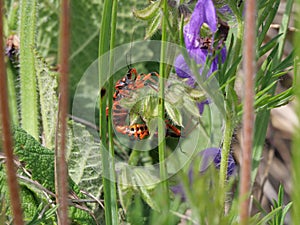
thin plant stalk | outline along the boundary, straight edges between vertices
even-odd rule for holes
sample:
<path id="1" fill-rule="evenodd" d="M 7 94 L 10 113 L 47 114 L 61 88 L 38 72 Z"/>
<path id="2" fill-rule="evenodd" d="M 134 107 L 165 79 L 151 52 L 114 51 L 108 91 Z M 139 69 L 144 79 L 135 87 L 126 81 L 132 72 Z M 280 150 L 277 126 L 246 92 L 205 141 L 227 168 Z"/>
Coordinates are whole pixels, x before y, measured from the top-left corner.
<path id="1" fill-rule="evenodd" d="M 21 203 L 19 192 L 19 186 L 17 181 L 16 170 L 14 163 L 13 149 L 13 145 L 10 126 L 10 121 L 8 101 L 7 86 L 7 79 L 5 69 L 6 69 L 4 59 L 4 54 L 3 56 L 4 51 L 3 34 L 3 4 L 2 0 L 0 0 L 0 50 L 1 48 L 0 55 L 0 107 L 1 111 L 0 112 L 3 135 L 2 133 L 3 144 L 3 148 L 6 156 L 6 165 L 8 184 L 11 206 L 14 219 L 14 225 L 22 225 L 24 224 L 22 216 L 22 212 Z"/>
<path id="2" fill-rule="evenodd" d="M 68 213 L 68 177 L 66 159 L 66 142 L 67 130 L 68 96 L 69 68 L 69 64 L 68 57 L 69 59 L 70 36 L 70 15 L 69 0 L 62 0 L 61 3 L 60 28 L 60 47 L 59 51 L 60 73 L 60 84 L 59 91 L 60 89 L 59 108 L 58 123 L 56 140 L 55 153 L 55 174 L 57 203 L 59 204 L 58 215 L 58 220 L 59 224 L 64 225 L 69 224 Z"/>
<path id="3" fill-rule="evenodd" d="M 7 81 L 8 97 L 9 101 L 10 117 L 13 124 L 17 125 L 19 122 L 18 110 L 17 101 L 17 97 L 15 85 L 15 81 L 13 71 L 11 67 L 13 66 L 11 65 L 12 66 L 8 66 L 6 71 L 7 73 Z"/>
<path id="4" fill-rule="evenodd" d="M 158 123 L 158 138 L 159 144 L 158 149 L 159 153 L 160 171 L 160 176 L 162 180 L 162 184 L 161 182 L 162 188 L 163 196 L 167 196 L 165 197 L 166 201 L 165 204 L 167 209 L 169 208 L 168 187 L 167 174 L 167 170 L 165 162 L 166 145 L 165 140 L 164 130 L 165 130 L 165 117 L 164 94 L 164 82 L 166 75 L 166 66 L 165 64 L 161 62 L 159 70 L 160 75 L 159 82 L 159 106 L 158 104 L 159 117 L 160 119 Z M 162 23 L 161 54 L 160 56 L 162 61 L 166 56 L 166 52 L 167 30 L 167 17 L 163 16 Z M 163 15 L 164 15 L 168 15 L 167 10 L 167 0 L 163 0 L 162 5 Z"/>
<path id="5" fill-rule="evenodd" d="M 232 115 L 228 113 L 228 108 L 226 104 L 227 109 L 226 110 L 225 126 L 224 137 L 223 147 L 221 153 L 220 175 L 220 178 L 219 183 L 220 189 L 223 194 L 220 196 L 223 196 L 219 199 L 221 207 L 225 210 L 226 184 L 227 179 L 228 161 L 229 156 L 230 152 L 231 140 L 233 132 L 233 127 L 234 125 L 232 119 Z"/>
<path id="6" fill-rule="evenodd" d="M 235 123 L 234 118 L 236 117 L 232 111 L 232 105 L 235 104 L 232 100 L 233 99 L 228 99 L 230 95 L 226 95 L 225 102 L 226 112 L 225 123 L 224 138 L 221 155 L 220 174 L 220 191 L 221 189 L 223 194 L 220 200 L 220 203 L 223 209 L 225 207 L 226 195 L 227 170 L 228 166 L 228 160 L 230 152 L 232 136 L 233 134 Z M 239 58 L 240 53 L 241 53 L 243 37 L 244 28 L 244 24 L 241 18 L 240 17 L 238 12 L 235 13 L 237 20 L 238 23 L 237 28 L 237 34 L 235 46 L 234 51 L 234 55 L 233 59 L 235 59 Z M 234 89 L 235 84 L 235 80 L 232 81 L 232 82 L 228 84 L 227 91 L 230 89 Z M 230 62 L 233 64 L 236 62 Z M 238 68 L 237 66 L 236 69 Z"/>
<path id="7" fill-rule="evenodd" d="M 255 49 L 256 29 L 256 0 L 248 0 L 246 3 L 245 35 L 244 62 L 243 62 L 245 74 L 244 85 L 245 85 L 244 90 L 245 90 L 244 97 L 243 133 L 242 154 L 241 165 L 241 169 L 240 198 L 240 216 L 241 224 L 248 224 L 249 218 L 249 197 L 251 186 L 251 164 L 253 140 L 254 116 L 254 83 L 256 66 L 255 59 L 256 53 Z"/>
<path id="8" fill-rule="evenodd" d="M 114 187 L 115 187 L 110 179 L 111 175 L 111 165 L 109 155 L 107 149 L 108 149 L 107 140 L 107 129 L 106 106 L 106 96 L 102 96 L 99 101 L 99 126 L 100 124 L 99 130 L 101 141 L 101 154 L 102 158 L 103 182 L 104 201 L 105 209 L 105 218 L 106 224 L 116 224 L 116 219 L 114 214 L 115 212 L 115 199 L 112 195 Z M 99 46 L 99 80 L 99 87 L 104 87 L 105 79 L 101 79 L 106 75 L 103 73 L 108 72 L 103 70 L 105 61 L 100 59 L 104 54 L 110 50 L 111 28 L 112 23 L 111 22 L 112 17 L 113 1 L 109 0 L 105 0 L 103 9 L 101 25 L 100 29 Z"/>
<path id="9" fill-rule="evenodd" d="M 113 128 L 113 122 L 112 118 L 111 113 L 109 113 L 108 118 L 108 126 L 109 148 L 109 155 L 111 156 L 110 161 L 110 165 L 112 169 L 110 172 L 110 184 L 111 208 L 112 220 L 112 224 L 118 224 L 117 198 L 116 192 L 116 183 L 114 182 L 116 179 L 115 173 L 114 154 Z M 116 31 L 117 11 L 118 2 L 117 0 L 113 0 L 112 11 L 111 29 L 110 48 L 111 50 L 114 48 L 115 44 Z M 114 51 L 110 51 L 109 68 L 109 73 L 111 76 L 114 65 L 114 56 L 113 52 Z M 110 79 L 109 81 L 108 96 L 113 96 L 113 79 Z M 113 106 L 112 98 L 108 98 L 108 104 L 109 110 L 112 110 L 112 104 Z"/>

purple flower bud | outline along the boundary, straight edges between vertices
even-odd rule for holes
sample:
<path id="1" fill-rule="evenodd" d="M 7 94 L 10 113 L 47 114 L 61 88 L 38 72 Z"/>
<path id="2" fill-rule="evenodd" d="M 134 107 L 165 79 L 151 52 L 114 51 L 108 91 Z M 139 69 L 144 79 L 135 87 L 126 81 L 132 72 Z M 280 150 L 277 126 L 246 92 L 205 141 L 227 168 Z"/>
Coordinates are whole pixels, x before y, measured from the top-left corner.
<path id="1" fill-rule="evenodd" d="M 199 158 L 200 156 L 201 160 L 199 171 L 199 175 L 203 173 L 213 164 L 216 169 L 220 169 L 221 157 L 221 149 L 219 148 L 209 148 L 204 150 L 199 153 Z M 233 156 L 230 153 L 228 160 L 227 177 L 234 175 L 236 166 Z M 170 188 L 175 195 L 180 195 L 183 201 L 187 200 L 186 199 L 186 197 L 183 186 L 181 183 L 177 185 Z M 188 173 L 189 181 L 190 184 L 193 183 L 194 177 L 193 178 L 194 173 L 193 169 L 193 165 L 191 165 Z"/>

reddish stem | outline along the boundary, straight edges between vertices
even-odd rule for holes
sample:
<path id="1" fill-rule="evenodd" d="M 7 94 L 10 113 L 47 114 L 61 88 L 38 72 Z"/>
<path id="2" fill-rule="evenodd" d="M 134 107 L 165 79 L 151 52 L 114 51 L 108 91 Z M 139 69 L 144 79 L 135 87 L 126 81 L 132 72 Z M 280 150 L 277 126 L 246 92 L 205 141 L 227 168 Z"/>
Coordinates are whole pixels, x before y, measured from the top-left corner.
<path id="1" fill-rule="evenodd" d="M 0 0 L 0 107 L 1 111 L 0 113 L 3 131 L 3 136 L 2 134 L 3 142 L 3 147 L 6 157 L 6 163 L 7 177 L 12 210 L 13 214 L 14 222 L 15 225 L 22 225 L 24 224 L 22 216 L 22 211 L 20 198 L 19 193 L 19 186 L 17 180 L 16 173 L 16 169 L 14 164 L 13 149 L 13 144 L 11 134 L 10 123 L 9 108 L 8 101 L 7 86 L 6 69 L 4 59 L 3 26 L 3 2 L 4 1 Z"/>
<path id="2" fill-rule="evenodd" d="M 244 104 L 243 127 L 243 143 L 241 167 L 241 173 L 240 196 L 240 216 L 241 224 L 248 224 L 249 220 L 249 197 L 251 186 L 251 177 L 252 151 L 254 119 L 254 81 L 256 69 L 255 56 L 256 22 L 255 24 L 256 6 L 256 0 L 247 0 L 246 3 L 245 35 L 244 43 L 245 45 L 244 52 L 244 60 L 243 65 L 245 73 L 245 91 Z"/>
<path id="3" fill-rule="evenodd" d="M 56 185 L 57 203 L 59 204 L 58 215 L 58 220 L 60 225 L 65 225 L 69 224 L 68 213 L 68 178 L 66 158 L 66 146 L 67 124 L 68 102 L 69 63 L 68 59 L 69 57 L 70 32 L 69 23 L 70 13 L 68 0 L 62 0 L 61 4 L 60 27 L 60 37 L 59 62 L 60 68 L 60 89 L 59 108 L 58 125 L 57 129 L 56 146 L 55 151 L 56 149 Z"/>

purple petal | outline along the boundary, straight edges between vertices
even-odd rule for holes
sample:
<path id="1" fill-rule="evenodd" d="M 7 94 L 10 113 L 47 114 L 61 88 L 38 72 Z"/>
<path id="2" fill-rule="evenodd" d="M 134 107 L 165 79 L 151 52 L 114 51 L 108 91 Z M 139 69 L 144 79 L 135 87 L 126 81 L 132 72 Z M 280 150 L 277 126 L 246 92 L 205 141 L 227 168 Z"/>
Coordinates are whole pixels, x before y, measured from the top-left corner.
<path id="1" fill-rule="evenodd" d="M 188 52 L 191 58 L 193 58 L 197 64 L 202 64 L 202 66 L 205 62 L 208 54 L 208 51 L 204 49 L 201 49 L 200 47 L 198 48 L 188 49 Z"/>
<path id="2" fill-rule="evenodd" d="M 209 148 L 200 152 L 199 155 L 201 158 L 201 162 L 200 173 L 203 173 L 211 164 L 213 162 L 216 168 L 219 169 L 220 169 L 221 157 L 221 149 L 219 148 Z M 233 175 L 233 174 L 235 170 L 235 162 L 233 156 L 230 154 L 228 158 L 228 166 L 227 175 L 229 176 Z"/>
<path id="3" fill-rule="evenodd" d="M 201 151 L 199 155 L 200 155 L 202 159 L 201 163 L 201 167 L 200 172 L 204 172 L 210 165 L 214 160 L 217 155 L 219 154 L 220 150 L 219 148 L 209 148 L 207 149 L 206 149 L 202 151 Z"/>
<path id="4" fill-rule="evenodd" d="M 228 14 L 234 15 L 231 9 L 228 5 L 225 5 L 220 8 L 218 8 L 218 12 L 220 12 L 220 13 L 225 15 Z"/>
<path id="5" fill-rule="evenodd" d="M 199 33 L 202 25 L 205 23 L 207 24 L 213 33 L 216 32 L 217 28 L 217 20 L 216 11 L 212 0 L 198 0 L 198 1 L 193 12 L 191 16 L 190 22 L 184 27 L 184 33 L 186 48 L 189 49 L 194 48 L 198 48 L 200 43 L 199 44 L 198 38 L 199 40 Z"/>
<path id="6" fill-rule="evenodd" d="M 191 71 L 185 61 L 183 56 L 181 55 L 179 55 L 175 60 L 174 66 L 177 74 L 180 78 L 189 78 L 186 83 L 190 86 L 193 87 L 195 86 L 195 80 L 194 76 L 193 76 Z"/>
<path id="7" fill-rule="evenodd" d="M 200 167 L 199 174 L 204 173 L 213 162 L 215 166 L 215 167 L 220 170 L 221 156 L 221 149 L 219 148 L 209 148 L 200 152 L 199 155 L 201 158 L 201 162 Z M 174 186 L 171 187 L 172 192 L 176 195 L 177 195 L 181 196 L 181 200 L 184 201 L 186 200 L 186 197 L 184 189 L 182 184 L 180 182 L 178 185 Z M 231 154 L 230 153 L 228 160 L 228 164 L 227 175 L 228 177 L 233 175 L 235 171 L 235 162 Z M 191 166 L 188 173 L 190 185 L 191 184 L 193 183 L 193 167 L 191 164 Z"/>
<path id="8" fill-rule="evenodd" d="M 209 104 L 211 102 L 209 100 L 205 100 L 199 103 L 197 103 L 197 104 L 199 111 L 200 115 L 202 115 L 204 110 L 204 106 Z"/>
<path id="9" fill-rule="evenodd" d="M 183 202 L 186 201 L 186 195 L 182 184 L 180 182 L 178 185 L 170 187 L 171 191 L 175 194 L 173 195 L 176 195 L 181 197 L 181 201 Z"/>
<path id="10" fill-rule="evenodd" d="M 229 154 L 228 161 L 227 175 L 228 177 L 233 175 L 235 171 L 235 167 L 236 165 L 233 157 L 232 154 Z M 216 156 L 214 159 L 214 163 L 217 169 L 220 169 L 221 159 L 221 150 Z"/>
<path id="11" fill-rule="evenodd" d="M 221 54 L 222 63 L 224 63 L 226 59 L 227 54 L 227 50 L 225 46 L 221 49 L 220 55 Z"/>
<path id="12" fill-rule="evenodd" d="M 184 59 L 183 55 L 179 55 L 175 60 L 174 66 L 175 68 L 175 70 L 177 74 L 180 78 L 188 78 L 192 76 L 192 74 L 189 68 Z"/>

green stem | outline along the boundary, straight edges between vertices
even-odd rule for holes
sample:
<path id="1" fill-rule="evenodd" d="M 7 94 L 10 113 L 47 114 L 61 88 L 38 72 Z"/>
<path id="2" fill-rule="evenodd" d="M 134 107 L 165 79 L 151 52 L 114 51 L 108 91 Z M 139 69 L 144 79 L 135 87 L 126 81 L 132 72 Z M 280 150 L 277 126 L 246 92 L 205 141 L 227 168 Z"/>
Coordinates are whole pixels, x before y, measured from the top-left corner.
<path id="1" fill-rule="evenodd" d="M 226 88 L 226 95 L 225 104 L 226 110 L 225 125 L 224 138 L 221 156 L 220 175 L 220 191 L 225 194 L 223 194 L 221 199 L 220 199 L 222 207 L 224 208 L 225 204 L 226 186 L 227 176 L 228 160 L 230 152 L 231 141 L 233 133 L 235 123 L 233 122 L 236 115 L 235 114 L 232 109 L 237 107 L 233 106 L 238 103 L 234 101 L 234 100 L 230 95 L 230 90 L 234 89 L 235 82 L 235 78 L 232 82 L 230 82 Z M 234 51 L 234 53 L 233 51 L 234 57 L 232 57 L 233 60 L 239 58 L 239 57 L 241 53 L 244 28 L 243 27 L 244 24 L 242 20 L 237 16 L 238 25 L 237 29 L 237 33 Z M 238 68 L 239 67 L 236 67 L 236 72 Z M 230 63 L 234 64 L 234 62 Z"/>
<path id="2" fill-rule="evenodd" d="M 168 187 L 167 174 L 167 170 L 165 162 L 166 145 L 165 140 L 164 130 L 165 130 L 165 118 L 164 95 L 164 80 L 166 76 L 166 66 L 164 63 L 160 63 L 160 67 L 159 71 L 160 75 L 159 82 L 159 106 L 158 104 L 159 115 L 160 119 L 158 123 L 158 138 L 159 144 L 158 149 L 159 153 L 160 171 L 160 176 L 162 180 L 161 184 L 162 188 L 163 196 L 166 196 L 166 200 L 165 204 L 167 209 L 169 208 Z M 160 58 L 161 56 L 161 61 L 165 58 L 166 54 L 167 29 L 167 22 L 165 17 L 163 17 L 162 22 L 162 36 L 161 53 Z M 162 6 L 163 14 L 167 16 L 167 0 L 164 0 Z"/>
<path id="3" fill-rule="evenodd" d="M 105 218 L 106 224 L 113 224 L 112 214 L 113 208 L 111 203 L 112 199 L 111 194 L 111 183 L 109 179 L 110 177 L 110 162 L 109 155 L 107 151 L 108 147 L 107 142 L 107 131 L 106 108 L 106 96 L 100 98 L 99 103 L 99 130 L 101 142 L 101 149 L 103 177 L 103 190 L 104 194 L 105 214 Z M 111 17 L 112 13 L 113 1 L 109 0 L 105 0 L 104 3 L 101 26 L 100 30 L 99 45 L 99 87 L 104 87 L 105 77 L 105 73 L 104 69 L 105 61 L 100 59 L 104 54 L 109 51 L 110 35 Z"/>
<path id="4" fill-rule="evenodd" d="M 221 153 L 221 157 L 220 174 L 220 190 L 223 194 L 220 200 L 220 202 L 223 209 L 225 205 L 226 188 L 227 174 L 228 164 L 228 160 L 230 152 L 231 141 L 233 132 L 233 125 L 231 116 L 226 116 L 225 120 L 225 125 L 224 138 L 223 145 Z"/>
<path id="5" fill-rule="evenodd" d="M 17 103 L 16 90 L 15 85 L 14 72 L 12 68 L 13 67 L 12 63 L 8 63 L 11 64 L 7 66 L 7 73 L 8 97 L 10 113 L 10 117 L 12 121 L 13 124 L 18 124 L 19 120 L 18 112 L 17 107 Z"/>
<path id="6" fill-rule="evenodd" d="M 137 165 L 140 158 L 140 151 L 134 150 L 132 150 L 132 151 L 129 158 L 128 163 L 130 165 L 136 166 Z"/>
<path id="7" fill-rule="evenodd" d="M 108 126 L 109 148 L 109 152 L 111 157 L 110 164 L 111 171 L 110 172 L 110 186 L 111 204 L 112 224 L 118 224 L 118 213 L 117 206 L 116 183 L 114 182 L 116 179 L 115 173 L 114 154 L 113 128 L 113 122 L 111 114 L 112 113 L 109 113 L 108 118 Z M 118 2 L 119 1 L 115 0 L 113 2 L 112 10 L 111 31 L 110 48 L 111 50 L 113 49 L 115 45 L 116 30 L 117 12 L 117 8 Z M 109 69 L 109 73 L 111 76 L 114 65 L 114 56 L 113 52 L 114 51 L 110 51 Z M 112 76 L 110 80 L 109 78 L 109 83 L 108 96 L 113 96 L 113 86 L 114 86 Z M 113 103 L 112 98 L 108 98 L 108 105 L 110 112 L 111 112 Z"/>
<path id="8" fill-rule="evenodd" d="M 36 76 L 35 65 L 35 57 L 33 51 L 35 44 L 36 25 L 37 9 L 36 10 L 37 4 L 36 0 L 23 0 L 21 3 L 20 26 L 20 72 L 21 112 L 21 123 L 23 128 L 31 135 L 37 139 L 39 139 L 38 117 L 38 109 Z"/>

